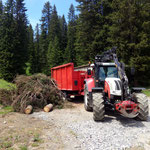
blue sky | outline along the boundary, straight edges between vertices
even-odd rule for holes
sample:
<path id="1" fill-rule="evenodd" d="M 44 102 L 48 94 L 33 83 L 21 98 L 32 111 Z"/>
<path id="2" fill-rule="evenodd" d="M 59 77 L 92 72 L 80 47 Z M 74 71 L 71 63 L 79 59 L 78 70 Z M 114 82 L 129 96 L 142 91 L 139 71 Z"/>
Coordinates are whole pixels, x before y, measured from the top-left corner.
<path id="1" fill-rule="evenodd" d="M 28 10 L 27 12 L 28 18 L 33 27 L 34 29 L 36 25 L 38 22 L 39 24 L 39 19 L 41 18 L 43 6 L 44 6 L 45 2 L 46 2 L 49 0 L 25 0 L 25 4 L 27 5 L 25 5 Z M 64 14 L 66 19 L 67 21 L 67 19 L 69 8 L 71 4 L 71 3 L 75 6 L 77 6 L 78 3 L 74 0 L 50 0 L 48 1 L 50 2 L 52 6 L 55 4 L 57 9 L 58 15 L 62 16 Z M 4 2 L 6 2 L 6 0 L 1 0 Z"/>

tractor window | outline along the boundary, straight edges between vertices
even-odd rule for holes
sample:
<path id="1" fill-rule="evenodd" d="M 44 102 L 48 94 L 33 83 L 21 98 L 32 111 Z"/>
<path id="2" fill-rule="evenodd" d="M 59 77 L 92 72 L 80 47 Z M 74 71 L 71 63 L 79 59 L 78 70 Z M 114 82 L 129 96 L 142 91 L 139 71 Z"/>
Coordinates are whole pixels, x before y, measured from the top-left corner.
<path id="1" fill-rule="evenodd" d="M 99 79 L 102 81 L 104 81 L 106 77 L 114 77 L 118 78 L 118 72 L 116 67 L 100 67 L 99 72 Z"/>

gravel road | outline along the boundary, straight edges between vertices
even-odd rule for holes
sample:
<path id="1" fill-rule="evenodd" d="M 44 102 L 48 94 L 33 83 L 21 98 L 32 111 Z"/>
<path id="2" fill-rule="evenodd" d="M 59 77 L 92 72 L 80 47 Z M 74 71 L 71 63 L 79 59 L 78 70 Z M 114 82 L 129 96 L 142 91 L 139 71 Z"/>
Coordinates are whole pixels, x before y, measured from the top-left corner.
<path id="1" fill-rule="evenodd" d="M 55 110 L 49 113 L 39 112 L 32 114 L 31 116 L 39 119 L 44 120 L 52 124 L 54 129 L 55 137 L 53 133 L 45 129 L 45 136 L 42 138 L 46 139 L 56 138 L 57 140 L 52 142 L 57 142 L 57 149 L 72 150 L 123 150 L 127 149 L 134 150 L 150 150 L 150 116 L 147 122 L 143 122 L 132 119 L 125 118 L 121 116 L 111 113 L 107 114 L 104 122 L 100 122 L 98 123 L 93 121 L 93 116 L 92 112 L 86 112 L 84 109 L 83 103 L 78 103 L 72 103 L 72 107 L 59 110 Z M 47 143 L 44 146 L 47 150 L 51 148 L 52 144 L 47 139 Z"/>

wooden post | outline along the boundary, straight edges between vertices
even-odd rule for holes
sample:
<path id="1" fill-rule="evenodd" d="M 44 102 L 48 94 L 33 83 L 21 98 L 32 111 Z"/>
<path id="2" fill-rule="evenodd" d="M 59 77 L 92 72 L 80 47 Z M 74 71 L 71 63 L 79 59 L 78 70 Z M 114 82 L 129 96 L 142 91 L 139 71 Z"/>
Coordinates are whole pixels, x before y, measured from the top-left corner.
<path id="1" fill-rule="evenodd" d="M 45 106 L 44 109 L 45 112 L 49 112 L 53 109 L 53 105 L 51 104 L 49 104 Z"/>

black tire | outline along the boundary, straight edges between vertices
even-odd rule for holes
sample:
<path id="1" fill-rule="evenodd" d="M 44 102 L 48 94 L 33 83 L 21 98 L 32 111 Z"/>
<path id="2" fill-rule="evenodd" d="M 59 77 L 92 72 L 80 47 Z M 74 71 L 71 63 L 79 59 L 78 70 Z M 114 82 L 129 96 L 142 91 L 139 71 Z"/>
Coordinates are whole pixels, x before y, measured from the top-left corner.
<path id="1" fill-rule="evenodd" d="M 92 107 L 90 107 L 89 100 L 89 93 L 87 89 L 87 86 L 85 86 L 84 93 L 84 107 L 86 111 L 92 111 Z"/>
<path id="2" fill-rule="evenodd" d="M 146 121 L 148 119 L 149 111 L 148 97 L 144 94 L 142 93 L 136 93 L 135 95 L 137 99 L 137 101 L 139 104 L 139 109 L 140 107 L 139 114 L 136 118 L 137 120 Z"/>
<path id="3" fill-rule="evenodd" d="M 103 94 L 101 93 L 93 93 L 93 117 L 94 121 L 103 121 L 104 119 L 105 111 L 105 107 L 104 103 Z"/>

